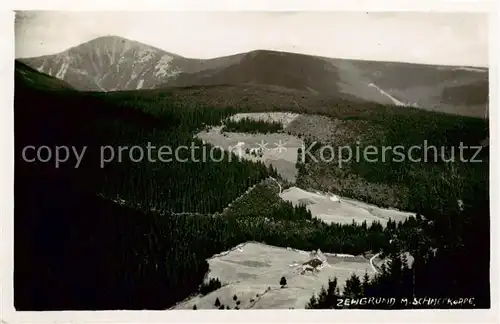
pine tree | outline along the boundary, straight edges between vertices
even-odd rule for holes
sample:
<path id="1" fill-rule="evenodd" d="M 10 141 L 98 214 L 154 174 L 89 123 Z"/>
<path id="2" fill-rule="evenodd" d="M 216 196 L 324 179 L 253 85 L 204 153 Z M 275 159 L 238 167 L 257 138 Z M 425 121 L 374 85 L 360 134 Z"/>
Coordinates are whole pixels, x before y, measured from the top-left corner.
<path id="1" fill-rule="evenodd" d="M 331 308 L 337 308 L 337 304 L 338 298 L 340 298 L 339 288 L 337 285 L 337 280 L 336 276 L 333 280 L 329 279 L 328 283 L 328 287 L 327 294 L 328 298 L 327 305 Z"/>
<path id="2" fill-rule="evenodd" d="M 343 296 L 353 298 L 357 298 L 361 297 L 362 293 L 361 281 L 357 275 L 353 273 L 350 277 L 346 282 L 344 290 Z"/>
<path id="3" fill-rule="evenodd" d="M 307 304 L 306 304 L 305 308 L 308 309 L 318 309 L 318 305 L 317 300 L 314 294 L 313 294 L 311 298 Z"/>
<path id="4" fill-rule="evenodd" d="M 330 308 L 330 305 L 328 303 L 328 296 L 326 291 L 324 287 L 322 287 L 319 294 L 318 293 L 317 304 L 317 308 L 321 309 L 325 309 Z"/>
<path id="5" fill-rule="evenodd" d="M 370 278 L 367 272 L 366 271 L 363 277 L 362 286 L 362 294 L 366 297 L 371 296 L 370 293 Z"/>

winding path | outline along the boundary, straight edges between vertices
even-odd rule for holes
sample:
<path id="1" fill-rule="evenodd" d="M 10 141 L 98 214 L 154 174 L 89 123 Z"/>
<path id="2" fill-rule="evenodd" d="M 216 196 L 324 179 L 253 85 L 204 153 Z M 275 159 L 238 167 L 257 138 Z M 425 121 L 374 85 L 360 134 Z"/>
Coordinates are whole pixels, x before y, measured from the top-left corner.
<path id="1" fill-rule="evenodd" d="M 378 269 L 377 269 L 373 263 L 373 260 L 381 254 L 380 252 L 376 254 L 371 257 L 369 261 L 370 265 L 371 266 L 375 273 L 379 273 Z"/>
<path id="2" fill-rule="evenodd" d="M 272 177 L 268 177 L 275 182 L 279 187 L 279 196 L 281 196 L 282 191 L 282 187 L 280 183 L 274 178 Z"/>

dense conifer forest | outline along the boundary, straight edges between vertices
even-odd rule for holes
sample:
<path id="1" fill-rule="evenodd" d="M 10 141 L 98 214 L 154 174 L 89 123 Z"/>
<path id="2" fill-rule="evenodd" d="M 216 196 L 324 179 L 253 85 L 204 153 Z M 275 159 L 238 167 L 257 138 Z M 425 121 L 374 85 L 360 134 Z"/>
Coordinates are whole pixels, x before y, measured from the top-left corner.
<path id="1" fill-rule="evenodd" d="M 239 120 L 233 120 L 229 119 L 225 121 L 222 130 L 224 132 L 232 132 L 255 133 L 269 133 L 281 131 L 283 128 L 282 124 L 279 122 L 258 120 L 254 120 L 250 118 L 246 117 Z"/>
<path id="2" fill-rule="evenodd" d="M 473 169 L 476 181 L 453 176 L 455 171 L 443 167 L 445 177 L 430 177 L 415 189 L 420 217 L 401 223 L 389 222 L 385 228 L 378 224 L 329 225 L 314 219 L 304 206 L 295 207 L 277 198 L 277 187 L 264 179 L 276 173 L 262 164 L 242 161 L 225 156 L 222 162 L 187 163 L 155 161 L 133 162 L 129 157 L 100 166 L 101 146 L 167 146 L 191 145 L 194 133 L 208 125 L 215 125 L 238 110 L 184 105 L 171 101 L 168 93 L 151 95 L 147 93 L 77 93 L 73 91 L 48 91 L 32 88 L 16 75 L 15 94 L 15 306 L 17 310 L 166 309 L 197 292 L 203 293 L 212 288 L 201 285 L 208 270 L 207 258 L 247 241 L 257 241 L 279 246 L 307 250 L 320 249 L 326 252 L 358 254 L 382 251 L 389 256 L 402 251 L 410 252 L 415 258 L 413 271 L 414 284 L 407 288 L 410 270 L 397 266 L 397 260 L 376 279 L 367 283 L 372 295 L 400 293 L 418 295 L 459 295 L 476 296 L 476 307 L 489 307 L 489 199 L 487 189 L 487 173 L 484 168 Z M 69 159 L 57 169 L 48 162 L 24 162 L 21 153 L 26 145 L 54 147 L 64 145 L 87 149 L 81 165 L 75 169 L 75 159 Z M 257 188 L 228 208 L 224 208 L 254 184 Z M 458 188 L 464 204 L 463 210 L 458 209 L 453 191 Z M 349 294 L 360 295 L 356 284 L 351 284 Z M 321 308 L 330 308 L 332 304 L 321 297 Z M 311 309 L 320 307 L 311 301 Z"/>
<path id="3" fill-rule="evenodd" d="M 412 220 L 412 226 L 401 226 L 394 228 L 393 224 L 388 224 L 392 239 L 391 244 L 382 250 L 384 255 L 391 256 L 395 262 L 368 284 L 369 290 L 356 293 L 356 299 L 363 296 L 392 297 L 402 296 L 410 298 L 475 298 L 474 307 L 489 307 L 489 266 L 490 262 L 489 209 L 489 152 L 487 148 L 478 149 L 481 139 L 487 137 L 488 128 L 485 121 L 473 118 L 442 115 L 430 113 L 416 113 L 407 115 L 371 116 L 369 120 L 373 123 L 383 125 L 384 132 L 363 137 L 361 148 L 371 145 L 394 147 L 399 144 L 406 148 L 419 145 L 426 141 L 428 146 L 435 146 L 438 150 L 416 150 L 413 160 L 421 158 L 421 162 L 408 161 L 395 163 L 389 155 L 386 160 L 371 164 L 364 160 L 346 166 L 351 174 L 357 174 L 373 183 L 402 183 L 407 189 L 408 199 L 399 207 L 417 213 L 417 219 Z M 326 296 L 312 298 L 310 308 L 333 308 L 334 303 L 325 301 Z M 415 260 L 410 270 L 400 259 L 400 251 L 409 252 Z M 444 303 L 434 308 L 463 308 L 463 305 L 451 305 Z M 306 162 L 299 165 L 299 173 L 307 173 Z M 459 146 L 471 147 L 460 155 L 458 151 Z M 323 167 L 322 172 L 327 172 L 331 165 Z M 354 304 L 354 308 L 371 307 Z M 431 306 L 409 305 L 414 308 Z M 396 305 L 392 307 L 409 308 L 403 305 Z M 366 118 L 359 116 L 347 119 Z M 352 295 L 344 292 L 344 297 Z M 442 153 L 440 147 L 446 148 Z M 337 298 L 343 295 L 334 294 Z M 371 201 L 380 205 L 379 201 Z"/>
<path id="4" fill-rule="evenodd" d="M 467 201 L 463 210 L 459 211 L 451 204 L 446 212 L 427 211 L 426 217 L 418 216 L 413 226 L 401 227 L 392 230 L 394 241 L 385 253 L 391 261 L 382 267 L 374 278 L 357 278 L 354 274 L 342 290 L 330 281 L 327 290 L 323 289 L 318 296 L 312 296 L 307 309 L 344 308 L 486 308 L 490 307 L 489 269 L 490 255 L 479 251 L 488 251 L 490 242 L 488 212 L 488 194 L 483 185 L 474 187 L 477 191 L 473 199 Z M 365 300 L 360 304 L 361 299 L 370 297 L 383 298 L 396 298 L 393 305 L 369 303 Z M 338 298 L 358 300 L 357 304 L 348 306 L 339 302 Z M 414 260 L 410 263 L 406 255 L 402 251 L 410 254 Z"/>

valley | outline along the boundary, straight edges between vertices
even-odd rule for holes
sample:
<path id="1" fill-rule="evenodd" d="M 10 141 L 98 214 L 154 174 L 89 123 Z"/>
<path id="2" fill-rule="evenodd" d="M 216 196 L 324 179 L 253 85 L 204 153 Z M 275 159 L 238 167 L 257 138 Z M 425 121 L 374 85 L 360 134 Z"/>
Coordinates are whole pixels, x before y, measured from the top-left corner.
<path id="1" fill-rule="evenodd" d="M 259 161 L 268 166 L 272 166 L 282 181 L 291 185 L 296 183 L 298 172 L 297 164 L 300 159 L 300 150 L 306 150 L 304 142 L 295 136 L 287 135 L 289 126 L 293 126 L 295 120 L 307 118 L 320 118 L 320 116 L 312 115 L 306 116 L 290 113 L 240 113 L 230 116 L 229 120 L 239 122 L 250 120 L 266 123 L 277 122 L 283 126 L 282 131 L 263 133 L 243 133 L 221 132 L 224 128 L 224 121 L 222 121 L 223 126 L 209 127 L 209 130 L 198 133 L 196 137 L 207 143 L 220 147 L 227 151 L 235 153 L 241 159 L 246 159 L 252 161 Z M 355 222 L 360 224 L 364 222 L 370 223 L 374 221 L 385 225 L 389 219 L 399 222 L 416 215 L 415 214 L 380 208 L 376 206 L 372 206 L 355 200 L 339 197 L 333 194 L 325 194 L 317 192 L 311 192 L 295 187 L 291 187 L 278 194 L 283 200 L 292 202 L 295 206 L 304 205 L 311 212 L 312 216 L 328 223 L 350 224 Z"/>
<path id="2" fill-rule="evenodd" d="M 400 63 L 345 60 L 265 50 L 259 50 L 206 60 L 187 58 L 119 36 L 104 36 L 49 56 L 15 60 L 15 266 L 16 306 L 17 310 L 208 309 L 266 309 L 335 308 L 337 298 L 348 297 L 474 295 L 480 308 L 489 305 L 488 256 L 478 257 L 476 251 L 488 251 L 489 215 L 489 150 L 480 152 L 481 163 L 393 160 L 344 159 L 342 155 L 321 159 L 323 146 L 363 149 L 370 147 L 421 146 L 424 141 L 437 146 L 479 145 L 490 134 L 485 113 L 488 106 L 488 75 L 481 70 Z M 188 160 L 154 161 L 143 159 L 111 160 L 104 165 L 99 159 L 102 147 L 145 147 L 152 143 L 157 157 L 161 147 L 197 147 Z M 25 146 L 62 145 L 88 149 L 77 169 L 72 157 L 57 169 L 42 161 L 26 162 L 21 153 Z M 217 160 L 203 156 L 203 149 L 216 152 Z"/>

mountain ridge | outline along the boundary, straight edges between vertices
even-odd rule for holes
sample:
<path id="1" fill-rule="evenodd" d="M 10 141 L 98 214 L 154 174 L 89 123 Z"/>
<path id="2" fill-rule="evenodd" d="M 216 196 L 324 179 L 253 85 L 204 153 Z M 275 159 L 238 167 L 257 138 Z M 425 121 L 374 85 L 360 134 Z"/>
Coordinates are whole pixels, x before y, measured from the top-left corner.
<path id="1" fill-rule="evenodd" d="M 122 91 L 146 89 L 160 89 L 173 87 L 227 85 L 249 85 L 256 84 L 292 90 L 306 91 L 316 95 L 336 96 L 345 100 L 418 107 L 426 109 L 478 116 L 485 115 L 488 107 L 488 70 L 453 66 L 441 66 L 410 63 L 357 60 L 350 60 L 271 50 L 256 50 L 210 59 L 199 59 L 187 58 L 162 49 L 118 36 L 109 35 L 98 37 L 56 54 L 18 60 L 42 72 L 65 81 L 78 90 L 91 91 Z"/>
<path id="2" fill-rule="evenodd" d="M 79 90 L 102 91 L 127 90 L 146 88 L 153 88 L 158 80 L 165 81 L 179 73 L 179 69 L 175 65 L 175 61 L 184 59 L 177 55 L 142 43 L 116 36 L 102 36 L 52 55 L 46 55 L 38 57 L 20 59 L 18 60 L 31 66 L 39 71 L 66 81 L 73 85 Z"/>

